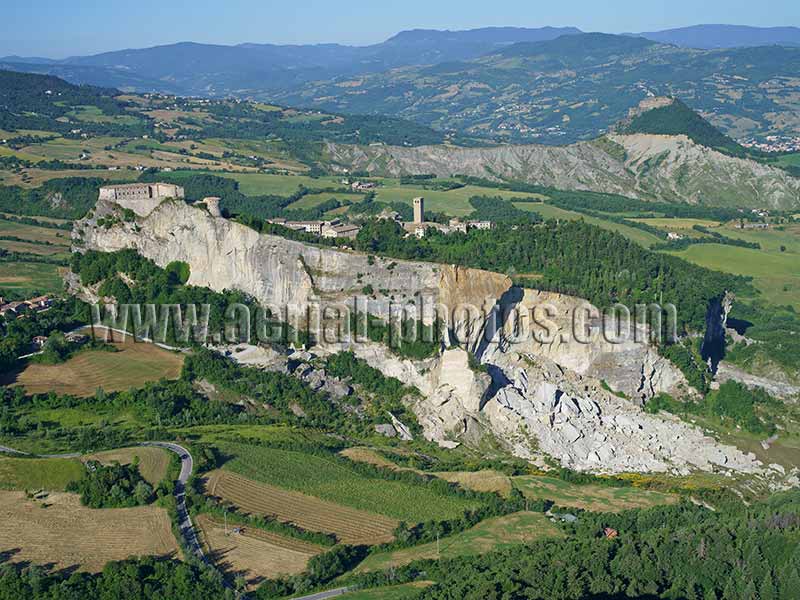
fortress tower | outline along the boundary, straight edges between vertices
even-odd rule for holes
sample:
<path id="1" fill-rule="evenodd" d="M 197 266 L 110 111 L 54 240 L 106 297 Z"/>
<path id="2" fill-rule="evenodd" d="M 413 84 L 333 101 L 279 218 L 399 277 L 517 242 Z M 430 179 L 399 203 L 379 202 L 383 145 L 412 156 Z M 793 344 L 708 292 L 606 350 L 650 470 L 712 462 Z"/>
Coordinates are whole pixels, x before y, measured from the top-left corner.
<path id="1" fill-rule="evenodd" d="M 417 224 L 421 224 L 425 222 L 424 215 L 424 197 L 418 197 L 413 199 L 413 222 Z"/>

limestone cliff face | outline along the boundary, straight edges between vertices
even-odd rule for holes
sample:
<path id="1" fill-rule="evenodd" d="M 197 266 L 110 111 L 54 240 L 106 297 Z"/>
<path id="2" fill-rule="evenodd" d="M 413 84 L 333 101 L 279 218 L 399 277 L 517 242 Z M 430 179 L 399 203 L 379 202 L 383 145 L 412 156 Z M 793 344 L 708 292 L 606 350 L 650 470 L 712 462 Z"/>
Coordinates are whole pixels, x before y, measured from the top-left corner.
<path id="1" fill-rule="evenodd" d="M 585 190 L 626 195 L 632 197 L 725 206 L 792 208 L 800 206 L 800 180 L 779 169 L 747 159 L 731 157 L 696 143 L 685 136 L 635 134 L 631 135 L 611 135 L 589 142 L 581 142 L 566 146 L 507 145 L 485 148 L 466 148 L 443 146 L 402 147 L 378 145 L 368 147 L 328 143 L 325 148 L 325 160 L 338 167 L 391 176 L 434 173 L 445 178 L 457 173 L 497 180 L 514 180 L 569 190 Z"/>
<path id="2" fill-rule="evenodd" d="M 92 216 L 76 224 L 73 234 L 77 248 L 113 251 L 130 247 L 162 266 L 182 260 L 192 267 L 189 283 L 217 290 L 237 289 L 249 294 L 268 307 L 288 307 L 292 315 L 303 316 L 315 303 L 332 308 L 360 296 L 368 312 L 384 318 L 398 305 L 415 310 L 428 323 L 438 314 L 448 320 L 447 349 L 424 361 L 403 360 L 383 345 L 371 342 L 319 344 L 323 353 L 349 349 L 387 375 L 419 388 L 421 395 L 412 407 L 428 439 L 449 447 L 462 443 L 479 447 L 487 435 L 518 456 L 533 459 L 546 454 L 575 469 L 611 472 L 636 470 L 685 472 L 689 469 L 758 471 L 761 467 L 753 457 L 718 444 L 687 424 L 643 413 L 640 403 L 660 391 L 669 391 L 686 383 L 675 369 L 643 341 L 630 340 L 616 343 L 600 338 L 583 340 L 574 327 L 574 313 L 580 312 L 584 301 L 564 295 L 513 288 L 509 279 L 500 274 L 437 264 L 386 259 L 308 245 L 259 232 L 214 215 L 204 208 L 168 200 L 130 222 L 97 219 L 119 213 L 119 205 L 101 199 Z M 505 309 L 516 310 L 521 315 L 515 327 L 504 316 Z M 624 399 L 603 389 L 603 381 L 632 399 Z M 546 319 L 531 319 L 538 307 L 547 307 Z M 374 289 L 369 298 L 364 298 L 363 289 L 368 284 Z M 531 335 L 546 329 L 552 338 Z M 471 362 L 469 351 L 485 366 Z M 517 335 L 527 327 L 530 335 Z M 484 316 L 490 306 L 496 311 Z"/>
<path id="3" fill-rule="evenodd" d="M 569 370 L 604 381 L 613 389 L 640 403 L 647 401 L 660 391 L 683 397 L 690 390 L 685 378 L 675 366 L 660 355 L 647 341 L 646 332 L 640 328 L 617 332 L 614 327 L 598 319 L 599 311 L 585 300 L 553 292 L 526 289 L 521 299 L 515 306 L 519 318 L 507 319 L 492 344 L 487 345 L 483 360 L 503 366 L 514 352 L 546 358 Z"/>
<path id="4" fill-rule="evenodd" d="M 430 324 L 439 312 L 442 317 L 455 314 L 457 320 L 451 324 L 452 333 L 480 331 L 484 323 L 481 315 L 461 314 L 456 307 L 464 302 L 480 307 L 493 305 L 512 286 L 509 278 L 499 274 L 454 266 L 370 257 L 364 254 L 312 246 L 277 236 L 263 235 L 244 225 L 210 214 L 205 208 L 191 206 L 181 201 L 165 201 L 134 222 L 121 221 L 111 227 L 97 226 L 97 218 L 117 212 L 114 202 L 99 200 L 92 217 L 76 223 L 73 236 L 82 248 L 107 251 L 131 248 L 163 267 L 173 261 L 185 261 L 191 268 L 189 283 L 217 290 L 236 289 L 251 295 L 263 305 L 295 319 L 305 319 L 314 305 L 331 308 L 344 304 L 353 309 L 354 298 L 358 297 L 358 309 L 385 319 L 399 311 Z M 368 284 L 373 290 L 369 296 L 362 292 Z"/>

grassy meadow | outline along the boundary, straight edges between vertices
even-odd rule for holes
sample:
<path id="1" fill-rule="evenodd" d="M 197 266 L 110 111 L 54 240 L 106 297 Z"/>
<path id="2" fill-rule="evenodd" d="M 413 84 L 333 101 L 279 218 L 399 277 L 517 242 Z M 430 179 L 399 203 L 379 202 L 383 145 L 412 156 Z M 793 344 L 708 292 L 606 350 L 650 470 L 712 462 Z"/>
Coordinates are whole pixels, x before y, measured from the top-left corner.
<path id="1" fill-rule="evenodd" d="M 542 513 L 522 512 L 505 516 L 488 519 L 468 530 L 442 539 L 439 543 L 433 542 L 396 550 L 371 554 L 359 566 L 355 572 L 379 571 L 401 566 L 417 560 L 443 558 L 484 554 L 489 552 L 548 538 L 562 537 L 560 530 Z"/>
<path id="2" fill-rule="evenodd" d="M 635 508 L 646 508 L 658 505 L 675 503 L 679 498 L 674 495 L 632 487 L 610 487 L 599 485 L 577 485 L 557 478 L 544 476 L 523 476 L 512 478 L 513 485 L 528 498 L 553 500 L 558 506 L 566 506 L 599 512 L 615 512 Z"/>
<path id="3" fill-rule="evenodd" d="M 80 479 L 85 469 L 79 460 L 70 458 L 16 458 L 0 454 L 0 489 L 7 490 L 36 490 L 63 491 L 69 482 Z"/>

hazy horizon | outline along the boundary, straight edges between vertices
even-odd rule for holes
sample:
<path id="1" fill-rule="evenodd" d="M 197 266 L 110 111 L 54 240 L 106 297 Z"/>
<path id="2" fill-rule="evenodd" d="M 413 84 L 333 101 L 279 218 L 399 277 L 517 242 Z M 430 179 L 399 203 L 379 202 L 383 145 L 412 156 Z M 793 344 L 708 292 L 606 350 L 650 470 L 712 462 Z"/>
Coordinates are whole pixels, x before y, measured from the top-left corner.
<path id="1" fill-rule="evenodd" d="M 727 24 L 760 27 L 780 27 L 800 23 L 800 8 L 796 2 L 785 0 L 772 1 L 769 12 L 751 2 L 715 0 L 701 4 L 684 0 L 646 3 L 623 0 L 610 9 L 594 2 L 577 1 L 541 6 L 518 0 L 505 1 L 502 9 L 477 2 L 445 0 L 434 4 L 417 0 L 408 0 L 400 6 L 379 5 L 361 0 L 335 5 L 315 0 L 299 0 L 291 4 L 234 0 L 223 7 L 193 4 L 190 11 L 183 6 L 143 0 L 134 4 L 112 1 L 97 5 L 78 6 L 50 0 L 41 0 L 15 6 L 0 25 L 0 55 L 36 56 L 58 59 L 73 56 L 186 42 L 227 45 L 248 43 L 301 44 L 334 43 L 361 46 L 382 42 L 401 31 L 415 29 L 462 30 L 490 27 L 577 27 L 584 31 L 615 33 L 656 31 L 702 24 Z"/>

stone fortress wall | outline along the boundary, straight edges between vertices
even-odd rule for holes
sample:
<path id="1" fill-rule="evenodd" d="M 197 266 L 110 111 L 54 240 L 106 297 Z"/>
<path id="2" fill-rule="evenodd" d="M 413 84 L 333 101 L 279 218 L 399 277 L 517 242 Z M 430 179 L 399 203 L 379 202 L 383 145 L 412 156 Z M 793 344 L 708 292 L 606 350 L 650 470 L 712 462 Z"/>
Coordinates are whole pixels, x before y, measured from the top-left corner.
<path id="1" fill-rule="evenodd" d="M 173 184 L 157 182 L 158 183 L 139 183 L 104 186 L 99 189 L 99 199 L 113 202 L 122 207 L 132 210 L 139 216 L 147 216 L 166 198 L 184 198 L 185 194 L 183 187 Z"/>

